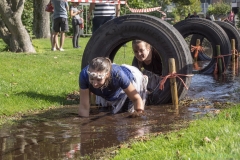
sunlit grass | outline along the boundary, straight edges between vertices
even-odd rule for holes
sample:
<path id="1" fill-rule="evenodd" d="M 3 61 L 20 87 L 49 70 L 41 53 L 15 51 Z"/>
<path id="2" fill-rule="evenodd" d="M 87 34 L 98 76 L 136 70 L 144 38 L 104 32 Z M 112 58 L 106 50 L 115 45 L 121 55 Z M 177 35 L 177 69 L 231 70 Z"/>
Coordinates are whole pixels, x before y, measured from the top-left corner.
<path id="1" fill-rule="evenodd" d="M 240 128 L 240 104 L 224 111 L 218 115 L 214 116 L 208 116 L 200 120 L 192 121 L 188 128 L 179 130 L 180 131 L 159 135 L 159 136 L 150 138 L 151 140 L 144 142 L 134 141 L 130 147 L 124 147 L 119 151 L 118 155 L 112 158 L 117 160 L 128 159 L 154 160 L 158 159 L 165 160 L 188 159 L 195 160 L 204 160 L 209 159 L 213 160 L 224 159 L 240 159 L 240 136 L 239 132 Z"/>
<path id="2" fill-rule="evenodd" d="M 81 36 L 80 41 L 81 49 L 76 49 L 72 48 L 72 39 L 67 37 L 64 46 L 65 52 L 55 51 L 56 52 L 51 51 L 50 43 L 50 39 L 33 39 L 33 44 L 37 52 L 36 54 L 15 53 L 7 52 L 0 52 L 0 66 L 1 70 L 0 77 L 0 116 L 4 115 L 9 116 L 19 113 L 23 113 L 29 110 L 45 109 L 51 106 L 60 106 L 70 103 L 66 100 L 66 96 L 74 91 L 79 90 L 78 78 L 81 67 L 82 56 L 86 45 L 90 37 L 82 38 Z M 125 47 L 121 47 L 114 59 L 114 63 L 121 64 L 131 64 L 133 56 L 130 43 Z M 0 50 L 4 49 L 5 47 L 4 43 L 1 40 Z"/>

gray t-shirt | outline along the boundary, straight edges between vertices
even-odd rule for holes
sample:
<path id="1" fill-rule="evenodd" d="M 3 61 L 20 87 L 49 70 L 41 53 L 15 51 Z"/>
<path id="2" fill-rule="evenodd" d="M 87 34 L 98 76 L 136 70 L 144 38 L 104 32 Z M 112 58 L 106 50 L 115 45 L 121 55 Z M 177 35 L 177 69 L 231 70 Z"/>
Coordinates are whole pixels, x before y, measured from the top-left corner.
<path id="1" fill-rule="evenodd" d="M 61 17 L 64 18 L 68 18 L 67 11 L 68 6 L 68 2 L 67 2 L 64 0 L 51 0 L 52 3 L 54 8 L 53 16 L 53 20 L 54 19 Z"/>
<path id="2" fill-rule="evenodd" d="M 74 13 L 78 12 L 79 10 L 78 11 L 77 7 L 73 7 L 72 5 L 71 9 L 73 12 Z M 80 19 L 80 17 L 78 13 L 77 15 L 73 16 L 73 19 Z"/>

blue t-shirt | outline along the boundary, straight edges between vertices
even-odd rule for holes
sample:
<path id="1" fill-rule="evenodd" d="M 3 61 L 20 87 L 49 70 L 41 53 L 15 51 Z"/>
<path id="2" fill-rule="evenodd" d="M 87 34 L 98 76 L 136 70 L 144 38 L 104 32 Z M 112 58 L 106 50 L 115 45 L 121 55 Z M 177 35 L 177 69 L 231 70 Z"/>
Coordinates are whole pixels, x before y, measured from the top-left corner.
<path id="1" fill-rule="evenodd" d="M 68 6 L 68 2 L 67 2 L 64 0 L 51 0 L 52 3 L 54 8 L 53 16 L 53 20 L 54 19 L 61 17 L 64 18 L 68 18 L 67 11 Z"/>
<path id="2" fill-rule="evenodd" d="M 122 95 L 121 94 L 123 89 L 125 89 L 129 86 L 130 82 L 134 80 L 134 79 L 133 75 L 129 69 L 123 66 L 115 65 L 117 64 L 112 64 L 111 77 L 110 83 L 109 84 L 106 88 L 102 89 L 98 88 L 95 88 L 90 84 L 89 79 L 87 72 L 89 66 L 87 66 L 80 72 L 79 81 L 79 85 L 81 89 L 89 89 L 90 91 L 96 95 L 100 96 L 105 99 L 109 101 L 114 101 L 122 97 Z"/>

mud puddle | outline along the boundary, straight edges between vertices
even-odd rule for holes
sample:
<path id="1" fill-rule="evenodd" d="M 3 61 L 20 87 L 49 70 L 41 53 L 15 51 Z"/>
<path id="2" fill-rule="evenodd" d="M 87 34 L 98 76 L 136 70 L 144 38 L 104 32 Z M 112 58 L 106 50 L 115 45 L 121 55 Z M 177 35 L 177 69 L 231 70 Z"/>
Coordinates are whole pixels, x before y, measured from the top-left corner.
<path id="1" fill-rule="evenodd" d="M 77 105 L 51 110 L 41 114 L 33 115 L 24 117 L 18 126 L 5 126 L 0 129 L 0 159 L 5 160 L 13 159 L 14 160 L 52 159 L 77 159 L 83 156 L 90 155 L 95 151 L 108 147 L 118 145 L 132 138 L 138 138 L 149 133 L 153 133 L 160 134 L 167 131 L 181 128 L 186 126 L 185 120 L 192 120 L 200 117 L 206 114 L 216 114 L 220 112 L 221 108 L 231 106 L 231 104 L 240 102 L 239 94 L 240 90 L 240 78 L 230 73 L 222 76 L 204 75 L 195 74 L 192 79 L 192 82 L 186 97 L 177 108 L 170 105 L 152 106 L 148 106 L 143 116 L 135 118 L 129 118 L 129 113 L 124 113 L 113 115 L 106 112 L 98 112 L 96 107 L 92 107 L 92 115 L 88 118 L 81 118 L 77 117 Z M 57 112 L 61 112 L 61 116 L 56 116 Z"/>

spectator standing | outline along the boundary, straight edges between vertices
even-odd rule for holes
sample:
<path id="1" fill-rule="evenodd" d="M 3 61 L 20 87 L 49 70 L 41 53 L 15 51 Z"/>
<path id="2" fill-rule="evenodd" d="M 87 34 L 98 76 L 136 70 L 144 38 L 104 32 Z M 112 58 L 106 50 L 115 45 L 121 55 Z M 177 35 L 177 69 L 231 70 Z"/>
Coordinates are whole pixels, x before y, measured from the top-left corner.
<path id="1" fill-rule="evenodd" d="M 50 39 L 51 45 L 51 49 L 52 51 L 55 47 L 56 50 L 60 50 L 59 49 L 58 41 L 56 41 L 55 45 L 54 42 L 54 32 L 53 28 L 54 24 L 53 13 L 54 12 L 50 13 L 50 18 L 52 23 L 51 26 L 50 30 L 51 34 Z"/>
<path id="2" fill-rule="evenodd" d="M 69 9 L 68 2 L 64 0 L 51 0 L 52 3 L 54 8 L 53 16 L 54 22 L 54 27 L 53 25 L 54 33 L 54 42 L 53 46 L 55 46 L 58 40 L 58 36 L 60 32 L 60 44 L 59 49 L 60 51 L 64 51 L 63 47 L 65 38 L 65 32 L 69 31 L 68 30 L 68 11 Z M 51 49 L 54 51 L 57 49 L 55 48 Z"/>
<path id="3" fill-rule="evenodd" d="M 73 35 L 72 41 L 73 47 L 74 48 L 80 48 L 79 44 L 80 30 L 80 24 L 82 24 L 83 23 L 81 18 L 79 14 L 84 11 L 82 10 L 78 10 L 77 6 L 79 6 L 79 2 L 72 2 L 72 4 L 70 8 L 70 14 L 72 18 Z"/>
<path id="4" fill-rule="evenodd" d="M 235 15 L 233 11 L 231 11 L 228 17 L 228 21 L 234 26 L 235 26 Z"/>
<path id="5" fill-rule="evenodd" d="M 200 18 L 199 15 L 198 16 L 196 12 L 194 12 L 194 14 L 189 17 L 192 18 Z"/>
<path id="6" fill-rule="evenodd" d="M 116 17 L 120 16 L 120 4 L 116 4 L 98 3 L 91 3 L 90 6 L 88 15 L 88 19 L 89 21 L 92 15 L 92 11 L 94 16 L 92 20 L 92 26 L 93 24 L 92 33 L 93 33 L 102 25 L 108 21 Z"/>

